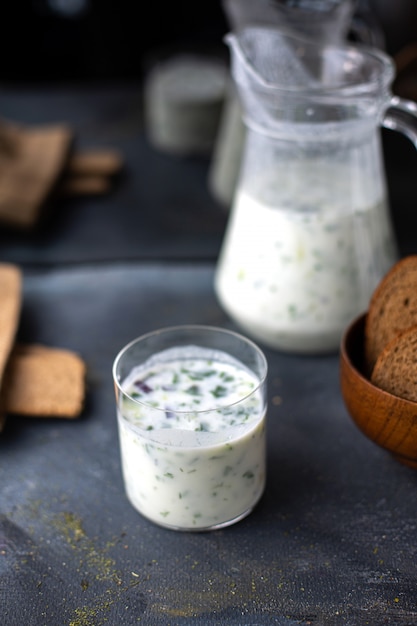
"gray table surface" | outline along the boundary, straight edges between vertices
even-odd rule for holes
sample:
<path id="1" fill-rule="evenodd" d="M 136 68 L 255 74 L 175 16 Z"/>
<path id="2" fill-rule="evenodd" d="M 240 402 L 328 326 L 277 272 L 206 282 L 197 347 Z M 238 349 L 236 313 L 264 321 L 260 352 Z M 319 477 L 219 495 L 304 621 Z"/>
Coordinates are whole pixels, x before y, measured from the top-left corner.
<path id="1" fill-rule="evenodd" d="M 62 120 L 72 123 L 80 146 L 116 146 L 126 155 L 126 172 L 112 194 L 103 198 L 71 200 L 55 205 L 56 211 L 36 231 L 24 234 L 0 227 L 0 261 L 16 262 L 24 272 L 24 300 L 19 333 L 20 339 L 79 351 L 87 363 L 87 396 L 83 416 L 75 421 L 9 418 L 0 441 L 0 624 L 6 626 L 201 626 L 247 626 L 311 624 L 317 626 L 413 625 L 417 624 L 417 475 L 363 437 L 349 417 L 340 394 L 338 354 L 322 357 L 298 357 L 269 350 L 268 479 L 264 497 L 250 517 L 227 529 L 203 534 L 180 533 L 160 528 L 140 516 L 126 500 L 121 476 L 111 367 L 118 350 L 133 337 L 159 327 L 190 322 L 235 328 L 217 304 L 213 291 L 213 273 L 227 215 L 211 198 L 206 185 L 208 159 L 181 159 L 152 151 L 142 130 L 140 89 L 135 85 L 76 88 L 0 89 L 0 113 L 6 118 L 33 124 Z M 394 219 L 402 254 L 417 251 L 416 152 L 404 139 L 387 136 L 387 164 Z"/>
<path id="2" fill-rule="evenodd" d="M 363 437 L 349 418 L 340 395 L 337 355 L 315 358 L 301 358 L 265 350 L 269 362 L 268 481 L 264 497 L 250 517 L 227 529 L 206 533 L 180 533 L 160 528 L 139 516 L 125 497 L 121 476 L 111 366 L 117 351 L 129 340 L 149 330 L 171 324 L 191 322 L 233 327 L 219 308 L 212 292 L 213 270 L 212 264 L 137 264 L 25 271 L 21 339 L 74 349 L 84 356 L 88 369 L 88 391 L 85 412 L 79 420 L 68 422 L 10 418 L 0 441 L 0 585 L 2 624 L 8 626 L 171 625 L 179 624 L 243 626 L 313 624 L 323 626 L 353 625 L 412 624 L 417 623 L 417 548 L 416 539 L 417 475 Z"/>

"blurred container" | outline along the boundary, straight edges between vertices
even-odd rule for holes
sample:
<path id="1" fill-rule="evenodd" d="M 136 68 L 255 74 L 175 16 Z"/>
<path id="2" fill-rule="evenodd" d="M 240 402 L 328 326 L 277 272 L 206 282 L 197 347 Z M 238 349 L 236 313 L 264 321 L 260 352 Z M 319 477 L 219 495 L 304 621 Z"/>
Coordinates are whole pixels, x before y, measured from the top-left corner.
<path id="1" fill-rule="evenodd" d="M 156 64 L 149 72 L 145 80 L 144 99 L 145 129 L 150 142 L 156 149 L 180 155 L 197 154 L 208 154 L 212 149 L 216 136 L 225 95 L 228 74 L 226 65 L 217 59 L 201 55 L 178 54 Z"/>

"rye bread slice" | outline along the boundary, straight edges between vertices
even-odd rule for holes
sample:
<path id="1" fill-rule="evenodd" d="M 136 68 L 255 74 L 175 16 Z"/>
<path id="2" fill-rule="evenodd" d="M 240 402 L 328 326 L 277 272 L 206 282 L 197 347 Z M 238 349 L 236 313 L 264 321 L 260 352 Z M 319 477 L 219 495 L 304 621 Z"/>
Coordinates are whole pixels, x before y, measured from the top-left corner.
<path id="1" fill-rule="evenodd" d="M 380 354 L 384 348 L 396 335 L 417 324 L 417 255 L 410 255 L 397 262 L 384 277 L 378 285 L 371 298 L 365 322 L 364 349 L 365 361 L 367 372 L 370 375 Z"/>
<path id="2" fill-rule="evenodd" d="M 394 395 L 410 401 L 417 402 L 417 324 L 399 334 L 387 344 L 379 355 L 375 364 L 371 377 L 371 382 L 378 387 Z"/>
<path id="3" fill-rule="evenodd" d="M 10 358 L 5 377 L 5 384 L 2 391 L 1 399 L 7 413 L 17 414 L 29 417 L 48 417 L 75 418 L 79 416 L 83 408 L 85 393 L 85 380 L 86 366 L 82 358 L 76 353 L 66 349 L 54 348 L 38 344 L 23 345 L 18 343 L 14 348 Z"/>

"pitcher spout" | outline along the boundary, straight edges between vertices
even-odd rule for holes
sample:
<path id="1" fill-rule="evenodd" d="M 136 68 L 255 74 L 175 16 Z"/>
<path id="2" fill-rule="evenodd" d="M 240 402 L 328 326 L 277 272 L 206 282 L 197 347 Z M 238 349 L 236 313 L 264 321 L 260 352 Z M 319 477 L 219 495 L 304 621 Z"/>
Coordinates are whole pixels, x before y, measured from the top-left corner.
<path id="1" fill-rule="evenodd" d="M 271 128 L 277 123 L 288 122 L 309 124 L 327 122 L 337 123 L 350 119 L 373 119 L 377 124 L 391 96 L 390 88 L 394 75 L 394 65 L 392 59 L 380 50 L 356 45 L 328 45 L 306 39 L 280 29 L 261 26 L 251 26 L 234 33 L 230 33 L 224 38 L 231 52 L 231 73 L 237 88 L 246 120 L 261 126 Z"/>

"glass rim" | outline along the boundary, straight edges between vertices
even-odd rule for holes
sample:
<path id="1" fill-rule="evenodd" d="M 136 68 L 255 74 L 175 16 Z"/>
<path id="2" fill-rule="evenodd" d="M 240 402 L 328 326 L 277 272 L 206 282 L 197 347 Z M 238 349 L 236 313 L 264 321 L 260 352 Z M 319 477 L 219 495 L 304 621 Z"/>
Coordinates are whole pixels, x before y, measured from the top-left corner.
<path id="1" fill-rule="evenodd" d="M 263 351 L 255 342 L 238 332 L 220 327 L 208 325 L 190 324 L 183 324 L 164 327 L 145 333 L 132 340 L 121 349 L 116 356 L 113 363 L 112 370 L 113 381 L 120 393 L 134 403 L 152 410 L 160 412 L 165 412 L 166 408 L 153 406 L 148 403 L 132 397 L 123 387 L 117 376 L 117 369 L 123 357 L 133 346 L 154 336 L 181 331 L 187 331 L 215 333 L 231 336 L 250 347 L 260 358 L 263 368 L 262 376 L 259 376 L 249 368 L 248 369 L 256 376 L 257 384 L 249 393 L 235 401 L 227 404 L 214 406 L 211 408 L 200 410 L 196 409 L 180 410 L 173 411 L 179 415 L 196 414 L 201 415 L 235 406 L 245 401 L 256 393 L 264 384 L 267 378 L 268 370 L 268 363 L 265 355 Z"/>

